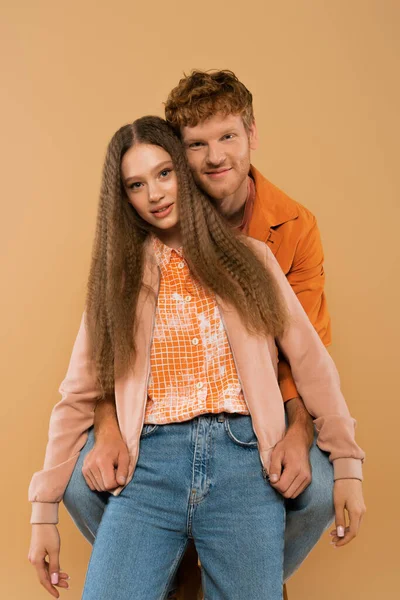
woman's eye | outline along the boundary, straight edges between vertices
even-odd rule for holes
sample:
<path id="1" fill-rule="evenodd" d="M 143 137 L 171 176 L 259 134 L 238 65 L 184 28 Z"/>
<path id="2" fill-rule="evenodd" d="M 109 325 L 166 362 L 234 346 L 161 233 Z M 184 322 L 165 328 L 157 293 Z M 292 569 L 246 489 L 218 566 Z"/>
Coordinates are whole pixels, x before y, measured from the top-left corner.
<path id="1" fill-rule="evenodd" d="M 164 178 L 168 176 L 172 169 L 165 169 L 161 171 L 160 174 L 161 177 Z"/>
<path id="2" fill-rule="evenodd" d="M 134 189 L 139 189 L 142 184 L 141 182 L 135 182 L 133 183 L 128 186 L 130 188 L 128 189 L 136 190 Z"/>

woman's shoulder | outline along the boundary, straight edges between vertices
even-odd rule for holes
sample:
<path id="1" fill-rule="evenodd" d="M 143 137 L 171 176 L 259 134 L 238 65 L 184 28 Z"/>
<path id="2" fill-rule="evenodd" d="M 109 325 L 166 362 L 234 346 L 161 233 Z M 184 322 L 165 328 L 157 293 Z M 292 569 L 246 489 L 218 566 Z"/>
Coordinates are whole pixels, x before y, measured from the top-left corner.
<path id="1" fill-rule="evenodd" d="M 266 261 L 268 254 L 268 247 L 266 243 L 255 238 L 248 236 L 243 236 L 242 240 L 256 255 L 260 260 Z"/>

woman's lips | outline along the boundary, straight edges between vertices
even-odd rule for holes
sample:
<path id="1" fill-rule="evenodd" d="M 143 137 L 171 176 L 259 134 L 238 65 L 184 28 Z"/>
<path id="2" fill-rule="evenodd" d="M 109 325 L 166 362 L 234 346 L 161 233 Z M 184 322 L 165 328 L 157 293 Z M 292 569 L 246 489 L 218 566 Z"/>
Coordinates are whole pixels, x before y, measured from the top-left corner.
<path id="1" fill-rule="evenodd" d="M 157 218 L 163 218 L 169 215 L 173 209 L 174 203 L 170 203 L 172 204 L 168 205 L 163 209 L 156 212 L 152 211 L 152 215 Z"/>

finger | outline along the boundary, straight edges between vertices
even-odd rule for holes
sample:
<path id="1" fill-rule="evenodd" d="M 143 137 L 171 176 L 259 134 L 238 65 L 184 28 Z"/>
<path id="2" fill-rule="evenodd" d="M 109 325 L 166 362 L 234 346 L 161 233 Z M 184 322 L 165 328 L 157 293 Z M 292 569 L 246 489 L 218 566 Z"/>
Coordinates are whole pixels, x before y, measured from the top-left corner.
<path id="1" fill-rule="evenodd" d="M 119 485 L 125 485 L 128 475 L 130 458 L 127 450 L 120 452 L 118 458 L 118 462 L 116 474 L 116 480 Z"/>
<path id="2" fill-rule="evenodd" d="M 104 464 L 100 466 L 101 473 L 104 487 L 104 491 L 108 491 L 116 488 L 118 485 L 116 477 L 116 472 L 114 468 L 114 461 L 107 460 Z M 117 460 L 115 460 L 115 464 L 117 464 Z"/>
<path id="3" fill-rule="evenodd" d="M 87 473 L 86 471 L 87 477 L 87 479 L 90 480 L 91 484 L 92 485 L 88 487 L 91 487 L 92 491 L 102 491 L 98 489 L 96 481 L 90 468 L 87 468 Z"/>
<path id="4" fill-rule="evenodd" d="M 342 538 L 344 537 L 345 533 L 346 524 L 345 517 L 344 505 L 341 503 L 335 503 L 335 517 L 336 533 L 337 537 Z"/>
<path id="5" fill-rule="evenodd" d="M 91 472 L 92 480 L 94 480 L 96 487 L 97 491 L 102 492 L 106 491 L 105 485 L 103 479 L 101 470 L 97 464 L 95 464 L 91 466 Z"/>
<path id="6" fill-rule="evenodd" d="M 351 510 L 353 511 L 348 511 L 349 519 L 349 527 L 346 529 L 344 537 L 337 543 L 337 546 L 340 547 L 345 545 L 352 541 L 357 535 L 359 528 L 361 520 L 361 514 L 357 511 Z"/>
<path id="7" fill-rule="evenodd" d="M 52 585 L 58 585 L 59 581 L 59 573 L 60 569 L 59 562 L 59 547 L 48 550 L 48 556 L 49 560 L 48 567 L 48 571 L 50 575 L 50 580 Z"/>
<path id="8" fill-rule="evenodd" d="M 82 469 L 82 474 L 88 486 L 91 490 L 92 491 L 96 491 L 95 487 L 91 479 L 89 470 L 85 465 Z"/>
<path id="9" fill-rule="evenodd" d="M 274 449 L 271 456 L 271 461 L 269 471 L 269 480 L 272 485 L 276 484 L 279 480 L 281 476 L 284 453 L 280 448 L 278 444 Z"/>
<path id="10" fill-rule="evenodd" d="M 59 574 L 59 578 L 60 580 L 63 579 L 67 580 L 70 579 L 69 575 L 67 573 L 60 571 Z"/>
<path id="11" fill-rule="evenodd" d="M 54 598 L 59 598 L 59 593 L 53 585 L 51 584 L 48 569 L 48 565 L 44 559 L 39 563 L 35 565 L 40 583 Z"/>
<path id="12" fill-rule="evenodd" d="M 287 489 L 283 494 L 286 499 L 291 499 L 293 495 L 299 487 L 303 482 L 304 480 L 302 476 L 298 475 L 293 479 L 293 480 Z"/>
<path id="13" fill-rule="evenodd" d="M 276 485 L 272 486 L 278 491 L 285 497 L 287 497 L 287 493 L 297 478 L 299 474 L 299 470 L 297 467 L 293 468 L 293 467 L 284 466 L 283 472 L 278 483 Z"/>
<path id="14" fill-rule="evenodd" d="M 331 542 L 330 543 L 335 546 L 336 546 L 336 544 L 344 538 L 339 538 L 336 533 L 336 529 L 333 536 L 332 534 Z M 349 529 L 347 526 L 345 529 L 345 536 L 348 531 Z"/>
<path id="15" fill-rule="evenodd" d="M 303 477 L 298 478 L 299 482 L 300 480 L 301 482 L 298 487 L 295 491 L 291 496 L 291 499 L 295 499 L 301 495 L 303 493 L 310 483 L 308 478 L 303 476 Z"/>

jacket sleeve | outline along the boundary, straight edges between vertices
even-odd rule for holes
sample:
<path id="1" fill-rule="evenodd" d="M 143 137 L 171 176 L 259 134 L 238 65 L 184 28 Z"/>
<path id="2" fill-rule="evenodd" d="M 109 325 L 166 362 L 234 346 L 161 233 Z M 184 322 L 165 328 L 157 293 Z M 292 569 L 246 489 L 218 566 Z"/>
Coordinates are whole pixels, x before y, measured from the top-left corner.
<path id="1" fill-rule="evenodd" d="M 362 479 L 362 464 L 365 454 L 355 442 L 355 421 L 351 416 L 340 388 L 339 376 L 334 363 L 317 332 L 307 315 L 270 249 L 266 246 L 268 264 L 278 283 L 288 308 L 289 322 L 283 335 L 276 340 L 280 349 L 290 364 L 293 379 L 307 409 L 313 417 L 318 435 L 317 444 L 321 450 L 328 452 L 330 460 L 334 465 L 334 479 L 351 478 Z"/>
<path id="2" fill-rule="evenodd" d="M 94 411 L 97 401 L 101 394 L 94 366 L 90 356 L 85 319 L 83 315 L 66 376 L 60 387 L 61 399 L 53 408 L 50 420 L 48 440 L 43 469 L 33 475 L 29 489 L 29 499 L 32 503 L 32 512 L 31 523 L 58 523 L 58 507 L 78 459 L 80 451 L 86 443 L 88 430 L 94 422 Z"/>
<path id="3" fill-rule="evenodd" d="M 287 275 L 287 279 L 311 322 L 326 347 L 331 343 L 331 323 L 324 291 L 325 277 L 323 266 L 324 255 L 320 235 L 315 217 L 312 217 L 311 225 L 305 231 L 298 243 L 291 268 Z M 281 391 L 284 402 L 299 396 L 290 367 L 280 352 L 278 367 L 278 378 Z"/>

